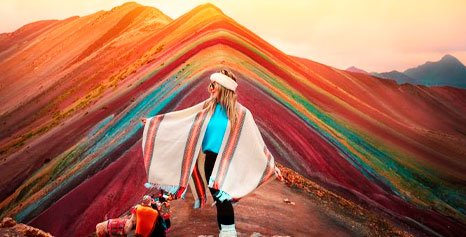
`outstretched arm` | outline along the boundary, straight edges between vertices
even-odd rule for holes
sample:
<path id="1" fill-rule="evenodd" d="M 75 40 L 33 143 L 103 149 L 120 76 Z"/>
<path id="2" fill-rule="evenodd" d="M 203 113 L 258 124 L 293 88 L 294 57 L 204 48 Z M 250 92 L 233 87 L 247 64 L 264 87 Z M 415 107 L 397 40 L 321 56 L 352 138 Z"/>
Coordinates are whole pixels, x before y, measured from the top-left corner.
<path id="1" fill-rule="evenodd" d="M 200 111 L 206 101 L 203 101 L 193 106 L 180 110 L 169 112 L 162 115 L 166 117 L 164 118 L 171 117 L 182 116 L 185 114 L 189 114 L 193 112 L 191 111 Z M 147 120 L 152 118 L 154 117 L 143 117 L 139 120 L 144 124 L 146 124 Z M 160 116 L 163 114 L 158 114 L 160 115 L 156 115 L 156 116 Z"/>

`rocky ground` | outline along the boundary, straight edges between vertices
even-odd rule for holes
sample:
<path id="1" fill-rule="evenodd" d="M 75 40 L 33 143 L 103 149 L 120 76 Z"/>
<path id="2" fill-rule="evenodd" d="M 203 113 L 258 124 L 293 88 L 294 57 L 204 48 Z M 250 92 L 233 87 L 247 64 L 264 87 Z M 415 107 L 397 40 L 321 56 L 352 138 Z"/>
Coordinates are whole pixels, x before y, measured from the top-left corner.
<path id="1" fill-rule="evenodd" d="M 0 236 L 5 237 L 51 237 L 52 235 L 36 228 L 20 223 L 16 223 L 13 219 L 9 217 L 4 217 L 6 218 L 3 218 L 0 224 Z"/>

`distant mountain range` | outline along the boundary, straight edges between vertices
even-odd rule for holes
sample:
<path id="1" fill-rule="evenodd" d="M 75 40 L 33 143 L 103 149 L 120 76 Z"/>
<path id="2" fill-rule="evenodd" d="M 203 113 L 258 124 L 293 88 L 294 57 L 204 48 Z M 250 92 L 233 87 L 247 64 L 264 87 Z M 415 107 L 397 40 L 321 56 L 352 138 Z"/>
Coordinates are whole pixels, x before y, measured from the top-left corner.
<path id="1" fill-rule="evenodd" d="M 352 66 L 352 67 L 347 68 L 346 71 L 357 72 L 355 73 L 369 74 L 368 72 L 362 69 Z"/>
<path id="2" fill-rule="evenodd" d="M 370 74 L 372 75 L 381 78 L 386 79 L 390 79 L 394 80 L 399 84 L 407 83 L 416 84 L 414 79 L 401 72 L 394 70 L 393 71 L 380 73 L 376 73 L 374 72 Z"/>
<path id="3" fill-rule="evenodd" d="M 399 84 L 408 83 L 417 85 L 436 86 L 449 86 L 461 88 L 466 88 L 466 68 L 458 59 L 451 55 L 447 54 L 438 61 L 434 62 L 427 62 L 419 66 L 405 70 L 403 73 L 395 70 L 388 72 L 377 73 L 377 72 L 368 73 L 365 71 L 353 66 L 345 70 L 348 71 L 369 74 L 381 78 L 394 80 Z"/>

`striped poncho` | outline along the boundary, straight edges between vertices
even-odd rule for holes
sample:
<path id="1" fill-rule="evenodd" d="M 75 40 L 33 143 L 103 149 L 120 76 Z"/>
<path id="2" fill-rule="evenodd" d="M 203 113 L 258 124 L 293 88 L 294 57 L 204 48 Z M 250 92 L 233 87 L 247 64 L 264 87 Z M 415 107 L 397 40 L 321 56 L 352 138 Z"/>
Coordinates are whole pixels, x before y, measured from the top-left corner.
<path id="1" fill-rule="evenodd" d="M 265 144 L 250 111 L 237 102 L 238 121 L 232 129 L 229 121 L 212 173 L 211 178 L 207 182 L 203 171 L 205 158 L 201 147 L 206 128 L 212 115 L 207 109 L 202 109 L 205 101 L 186 109 L 159 115 L 154 117 L 147 118 L 143 134 L 143 156 L 149 184 L 163 189 L 175 195 L 176 198 L 183 197 L 189 185 L 195 199 L 195 207 L 203 206 L 207 199 L 207 186 L 221 191 L 232 199 L 240 199 L 268 180 L 277 175 L 279 171 L 275 166 L 274 159 Z"/>

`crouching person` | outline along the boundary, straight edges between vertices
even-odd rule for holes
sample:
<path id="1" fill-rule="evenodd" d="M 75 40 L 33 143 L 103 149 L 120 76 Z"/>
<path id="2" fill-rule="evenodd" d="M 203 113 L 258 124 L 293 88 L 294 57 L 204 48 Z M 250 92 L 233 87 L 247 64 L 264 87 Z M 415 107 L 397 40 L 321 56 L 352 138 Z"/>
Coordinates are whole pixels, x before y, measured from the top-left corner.
<path id="1" fill-rule="evenodd" d="M 130 217 L 126 216 L 122 218 L 110 219 L 106 221 L 97 224 L 96 227 L 96 234 L 98 237 L 115 236 L 127 236 L 128 234 L 132 229 L 135 223 L 135 217 L 136 216 L 132 215 Z"/>
<path id="2" fill-rule="evenodd" d="M 152 233 L 151 237 L 165 237 L 167 232 L 169 231 L 171 225 L 170 218 L 171 213 L 170 210 L 170 205 L 169 200 L 171 199 L 170 196 L 164 194 L 163 190 L 161 190 L 159 196 L 153 199 L 157 200 L 152 204 L 152 208 L 153 208 L 158 211 L 159 215 L 156 221 L 157 221 L 154 225 L 154 230 Z"/>
<path id="3" fill-rule="evenodd" d="M 136 227 L 135 236 L 138 237 L 149 237 L 154 229 L 155 226 L 157 222 L 157 217 L 159 216 L 158 211 L 153 209 L 151 205 L 153 202 L 152 198 L 148 195 L 144 195 L 143 199 L 141 204 L 136 206 L 135 209 L 136 223 Z"/>

